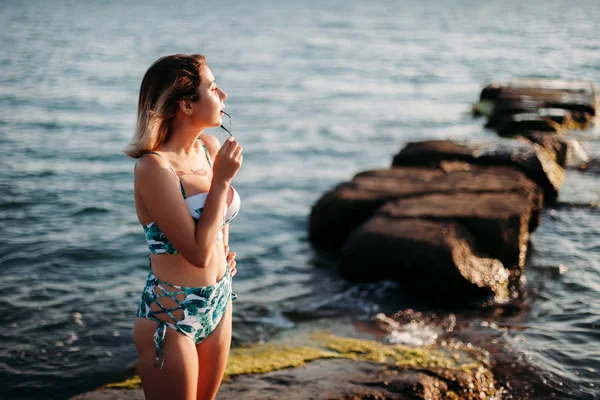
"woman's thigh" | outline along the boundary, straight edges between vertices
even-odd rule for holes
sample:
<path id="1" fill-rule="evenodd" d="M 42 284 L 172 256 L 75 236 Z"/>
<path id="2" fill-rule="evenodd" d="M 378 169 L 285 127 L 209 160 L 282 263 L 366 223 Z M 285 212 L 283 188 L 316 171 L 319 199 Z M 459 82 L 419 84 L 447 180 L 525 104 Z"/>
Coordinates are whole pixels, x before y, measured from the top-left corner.
<path id="1" fill-rule="evenodd" d="M 198 369 L 197 400 L 209 400 L 214 399 L 219 388 L 226 366 L 231 344 L 232 330 L 232 303 L 230 299 L 223 317 L 216 329 L 202 342 L 196 345 Z"/>
<path id="2" fill-rule="evenodd" d="M 139 353 L 138 372 L 141 379 L 145 398 L 150 400 L 155 399 L 164 400 L 168 399 L 195 400 L 198 375 L 198 360 L 196 354 L 194 341 L 171 328 L 166 328 L 166 334 L 163 342 L 165 358 L 163 368 L 154 367 L 156 355 L 156 347 L 153 336 L 158 324 L 150 319 L 138 318 L 134 325 L 134 342 Z"/>

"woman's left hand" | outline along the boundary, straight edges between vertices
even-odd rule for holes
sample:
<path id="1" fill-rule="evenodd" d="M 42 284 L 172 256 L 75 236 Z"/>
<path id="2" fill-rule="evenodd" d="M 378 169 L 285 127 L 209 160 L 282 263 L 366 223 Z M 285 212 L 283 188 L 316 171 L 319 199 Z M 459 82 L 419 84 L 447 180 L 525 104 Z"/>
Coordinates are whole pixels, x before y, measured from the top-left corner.
<path id="1" fill-rule="evenodd" d="M 230 252 L 229 250 L 229 246 L 225 246 L 225 252 L 226 256 L 227 268 L 229 269 L 231 277 L 235 276 L 236 272 L 237 273 L 235 257 L 236 257 L 236 253 L 234 252 Z"/>

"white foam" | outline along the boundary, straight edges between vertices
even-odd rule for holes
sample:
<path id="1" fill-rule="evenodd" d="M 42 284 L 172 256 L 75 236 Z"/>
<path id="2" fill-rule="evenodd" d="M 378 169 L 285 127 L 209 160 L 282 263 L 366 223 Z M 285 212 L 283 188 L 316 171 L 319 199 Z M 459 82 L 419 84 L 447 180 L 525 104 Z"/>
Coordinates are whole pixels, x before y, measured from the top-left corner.
<path id="1" fill-rule="evenodd" d="M 421 346 L 434 344 L 438 337 L 438 332 L 430 326 L 413 323 L 402 325 L 399 329 L 393 331 L 386 337 L 386 341 L 392 344 L 403 344 L 413 346 Z"/>

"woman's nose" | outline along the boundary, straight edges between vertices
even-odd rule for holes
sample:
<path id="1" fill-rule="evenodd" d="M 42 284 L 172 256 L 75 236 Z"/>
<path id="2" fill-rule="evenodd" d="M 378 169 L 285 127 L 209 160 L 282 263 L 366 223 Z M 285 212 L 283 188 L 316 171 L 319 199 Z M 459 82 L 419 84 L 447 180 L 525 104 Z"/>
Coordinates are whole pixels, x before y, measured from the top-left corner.
<path id="1" fill-rule="evenodd" d="M 222 99 L 225 100 L 227 98 L 227 94 L 221 89 L 218 90 L 220 90 Z"/>

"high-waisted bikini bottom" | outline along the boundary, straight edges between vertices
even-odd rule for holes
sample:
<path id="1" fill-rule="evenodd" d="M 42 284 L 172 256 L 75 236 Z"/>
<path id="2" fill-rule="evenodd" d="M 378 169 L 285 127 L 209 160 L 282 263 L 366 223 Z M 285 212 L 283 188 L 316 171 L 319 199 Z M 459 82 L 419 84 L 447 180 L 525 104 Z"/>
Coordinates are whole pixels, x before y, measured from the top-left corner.
<path id="1" fill-rule="evenodd" d="M 185 287 L 175 285 L 159 280 L 151 271 L 148 275 L 137 313 L 137 317 L 146 318 L 159 323 L 154 335 L 154 340 L 156 344 L 156 367 L 162 356 L 160 367 L 162 370 L 165 360 L 163 343 L 167 326 L 183 334 L 193 340 L 195 344 L 202 342 L 215 330 L 225 313 L 230 298 L 234 300 L 238 297 L 231 292 L 232 280 L 228 267 L 225 274 L 215 285 L 200 287 Z M 161 299 L 167 297 L 173 301 L 168 301 L 172 307 L 168 307 L 161 303 Z M 165 320 L 165 313 L 173 322 L 168 322 L 156 316 L 162 314 Z M 178 313 L 178 317 L 174 316 L 174 312 Z"/>

